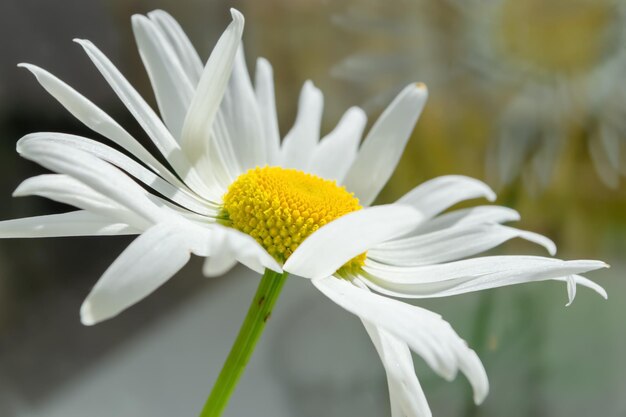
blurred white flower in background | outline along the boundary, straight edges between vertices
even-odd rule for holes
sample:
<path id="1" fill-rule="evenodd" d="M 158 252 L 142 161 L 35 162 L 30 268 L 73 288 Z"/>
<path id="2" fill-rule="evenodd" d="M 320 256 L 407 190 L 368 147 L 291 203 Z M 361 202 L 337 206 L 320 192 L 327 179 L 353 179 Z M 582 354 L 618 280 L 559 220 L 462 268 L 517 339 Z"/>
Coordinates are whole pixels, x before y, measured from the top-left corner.
<path id="1" fill-rule="evenodd" d="M 561 157 L 568 151 L 580 159 L 579 142 L 584 141 L 582 154 L 588 154 L 601 180 L 609 187 L 618 187 L 620 176 L 626 175 L 626 91 L 620 77 L 626 72 L 626 3 L 622 0 L 559 0 L 548 2 L 533 0 L 521 2 L 513 0 L 450 0 L 446 2 L 405 1 L 396 0 L 390 8 L 374 2 L 349 7 L 333 18 L 338 25 L 362 39 L 362 50 L 347 57 L 333 68 L 333 75 L 375 89 L 374 99 L 365 102 L 366 110 L 378 110 L 383 99 L 394 93 L 406 79 L 421 78 L 432 88 L 452 89 L 449 94 L 478 94 L 489 118 L 491 143 L 486 151 L 487 175 L 503 187 L 521 177 L 530 192 L 540 191 L 550 183 Z"/>
<path id="2" fill-rule="evenodd" d="M 461 15 L 464 58 L 468 67 L 476 72 L 480 85 L 493 102 L 502 105 L 501 111 L 494 112 L 495 136 L 488 158 L 489 171 L 505 186 L 520 176 L 531 191 L 540 190 L 549 184 L 560 156 L 582 138 L 599 176 L 608 187 L 618 187 L 620 175 L 626 175 L 626 89 L 622 80 L 626 67 L 626 2 L 619 0 L 561 0 L 549 1 L 481 0 L 455 1 Z"/>

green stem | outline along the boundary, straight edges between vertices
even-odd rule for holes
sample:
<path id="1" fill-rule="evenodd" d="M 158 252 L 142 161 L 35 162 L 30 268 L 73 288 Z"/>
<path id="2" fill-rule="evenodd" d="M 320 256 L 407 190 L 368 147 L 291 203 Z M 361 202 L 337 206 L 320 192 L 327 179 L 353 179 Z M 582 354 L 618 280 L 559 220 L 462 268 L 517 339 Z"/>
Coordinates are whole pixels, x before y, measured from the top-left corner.
<path id="1" fill-rule="evenodd" d="M 287 273 L 282 274 L 266 269 L 237 337 L 199 417 L 219 417 L 226 407 L 229 399 L 233 392 L 246 366 L 271 314 L 274 305 L 287 278 Z"/>

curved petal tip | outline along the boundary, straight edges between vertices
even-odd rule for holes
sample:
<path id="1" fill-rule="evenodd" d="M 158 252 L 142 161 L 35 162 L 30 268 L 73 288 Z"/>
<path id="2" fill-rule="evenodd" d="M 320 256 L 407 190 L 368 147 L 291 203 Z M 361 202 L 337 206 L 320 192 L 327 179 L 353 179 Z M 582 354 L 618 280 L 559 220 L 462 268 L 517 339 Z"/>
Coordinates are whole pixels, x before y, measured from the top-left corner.
<path id="1" fill-rule="evenodd" d="M 82 305 L 80 309 L 80 319 L 82 324 L 86 326 L 92 326 L 98 323 L 100 320 L 97 319 L 93 313 L 92 305 L 89 300 L 85 300 Z"/>
<path id="2" fill-rule="evenodd" d="M 231 8 L 230 10 L 233 21 L 237 21 L 239 23 L 244 23 L 245 21 L 243 14 L 236 9 L 235 8 Z"/>

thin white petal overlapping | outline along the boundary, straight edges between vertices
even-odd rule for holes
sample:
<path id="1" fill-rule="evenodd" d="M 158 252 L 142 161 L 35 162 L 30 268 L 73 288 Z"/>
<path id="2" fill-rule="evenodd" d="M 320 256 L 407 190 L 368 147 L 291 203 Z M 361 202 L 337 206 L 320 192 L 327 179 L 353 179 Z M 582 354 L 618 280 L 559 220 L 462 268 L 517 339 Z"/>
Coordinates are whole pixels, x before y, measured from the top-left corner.
<path id="1" fill-rule="evenodd" d="M 190 168 L 188 161 L 178 158 L 173 158 L 181 149 L 172 135 L 161 120 L 140 95 L 132 86 L 108 58 L 92 43 L 88 40 L 74 39 L 78 44 L 83 47 L 88 56 L 116 94 L 142 127 L 159 150 L 168 160 L 172 162 L 177 161 L 174 167 L 179 172 L 184 172 Z"/>
<path id="2" fill-rule="evenodd" d="M 390 401 L 392 410 L 392 417 L 400 417 L 411 416 L 428 417 L 432 416 L 427 400 L 417 377 L 410 350 L 406 343 L 383 329 L 376 326 L 366 320 L 362 320 L 364 326 L 370 337 L 385 368 L 388 384 Z"/>
<path id="3" fill-rule="evenodd" d="M 322 139 L 310 158 L 309 172 L 324 178 L 337 181 L 338 183 L 342 183 L 349 168 L 356 159 L 359 143 L 367 121 L 366 113 L 358 107 L 352 107 L 344 114 L 335 129 Z"/>
<path id="4" fill-rule="evenodd" d="M 222 130 L 226 132 L 229 146 L 232 146 L 232 150 L 237 162 L 237 171 L 233 174 L 237 176 L 246 171 L 257 166 L 263 166 L 267 164 L 269 159 L 267 151 L 265 132 L 256 98 L 255 92 L 246 66 L 243 48 L 240 46 L 236 54 L 232 74 L 228 86 L 220 106 L 221 117 L 218 122 L 223 125 Z"/>
<path id="5" fill-rule="evenodd" d="M 56 144 L 29 142 L 23 142 L 19 150 L 22 156 L 51 170 L 71 177 L 86 185 L 95 191 L 112 200 L 145 219 L 147 225 L 161 221 L 165 218 L 165 214 L 153 203 L 147 198 L 143 189 L 120 170 L 109 164 L 85 152 L 66 146 Z"/>
<path id="6" fill-rule="evenodd" d="M 202 175 L 213 179 L 223 186 L 234 178 L 221 178 L 225 173 L 218 171 L 223 163 L 211 148 L 211 144 L 214 139 L 213 130 L 213 124 L 226 90 L 242 35 L 244 23 L 244 17 L 234 9 L 231 12 L 233 21 L 219 39 L 206 64 L 185 118 L 180 142 L 182 150 L 192 164 L 198 168 Z M 215 197 L 215 189 L 211 189 L 211 194 Z"/>
<path id="7" fill-rule="evenodd" d="M 89 212 L 140 228 L 145 227 L 149 225 L 144 218 L 140 217 L 136 213 L 95 191 L 77 180 L 69 176 L 60 174 L 45 174 L 25 179 L 16 189 L 12 195 L 16 197 L 25 196 L 38 196 L 62 203 L 70 205 Z"/>
<path id="8" fill-rule="evenodd" d="M 112 221 L 110 217 L 102 216 L 88 211 L 81 210 L 66 213 L 31 217 L 0 221 L 0 238 L 36 238 L 51 237 L 84 236 L 132 235 L 141 233 L 141 230 L 133 228 L 127 224 Z"/>
<path id="9" fill-rule="evenodd" d="M 194 87 L 198 84 L 202 73 L 203 65 L 200 57 L 183 30 L 175 19 L 165 11 L 161 10 L 155 10 L 148 13 L 148 17 L 158 26 L 165 37 L 176 54 L 181 66 L 186 73 L 188 78 Z"/>
<path id="10" fill-rule="evenodd" d="M 135 156 L 156 173 L 175 186 L 182 188 L 188 188 L 182 182 L 165 167 L 134 138 L 107 114 L 86 98 L 69 86 L 45 70 L 30 64 L 19 64 L 34 74 L 39 83 L 75 117 L 95 132 L 102 135 Z"/>
<path id="11" fill-rule="evenodd" d="M 276 111 L 275 96 L 273 76 L 273 70 L 270 63 L 265 59 L 259 58 L 256 64 L 255 89 L 256 99 L 261 118 L 265 140 L 267 146 L 268 164 L 273 165 L 279 164 L 280 160 L 280 136 Z"/>
<path id="12" fill-rule="evenodd" d="M 48 132 L 40 132 L 24 136 L 17 144 L 17 149 L 20 153 L 23 147 L 33 143 L 59 145 L 86 152 L 123 170 L 161 195 L 194 212 L 207 216 L 216 215 L 215 205 L 199 197 L 184 186 L 178 186 L 167 181 L 155 174 L 133 159 L 114 149 L 103 144 L 87 138 L 62 133 Z"/>
<path id="13" fill-rule="evenodd" d="M 366 285 L 380 293 L 407 298 L 424 298 L 449 296 L 499 287 L 523 283 L 557 279 L 571 275 L 575 275 L 607 267 L 602 261 L 584 260 L 564 261 L 559 259 L 530 256 L 487 256 L 442 264 L 414 267 L 390 266 L 368 259 L 363 269 L 366 274 L 363 280 Z"/>
<path id="14" fill-rule="evenodd" d="M 315 150 L 317 144 L 320 138 L 320 132 L 323 108 L 323 94 L 310 80 L 303 84 L 298 105 L 298 111 L 294 125 L 285 137 L 282 143 L 280 166 L 287 168 L 292 168 L 304 171 L 308 171 L 311 156 Z"/>
<path id="15" fill-rule="evenodd" d="M 425 86 L 421 84 L 411 84 L 405 88 L 387 108 L 373 126 L 367 135 L 354 162 L 351 166 L 343 182 L 347 189 L 355 193 L 362 205 L 370 205 L 390 178 L 401 156 L 412 131 L 421 113 L 427 98 L 427 91 Z"/>
<path id="16" fill-rule="evenodd" d="M 133 15 L 132 20 L 132 26 L 140 55 L 150 79 L 163 120 L 174 138 L 180 138 L 186 114 L 194 94 L 195 84 L 190 80 L 175 51 L 171 46 L 165 35 L 154 22 L 142 15 Z"/>
<path id="17" fill-rule="evenodd" d="M 465 374 L 474 389 L 474 398 L 477 403 L 482 402 L 489 388 L 486 372 L 477 356 L 440 316 L 424 309 L 374 294 L 359 288 L 344 280 L 332 277 L 311 280 L 313 284 L 323 293 L 340 306 L 361 318 L 387 331 L 408 345 L 411 349 L 422 357 L 434 371 L 447 380 L 453 379 L 459 370 Z"/>
<path id="18" fill-rule="evenodd" d="M 541 235 L 498 224 L 480 224 L 467 227 L 460 226 L 452 227 L 437 231 L 399 239 L 381 244 L 368 252 L 369 258 L 385 264 L 404 266 L 415 266 L 435 264 L 456 260 L 472 256 L 493 248 L 508 240 L 515 238 L 521 238 L 542 246 L 553 256 L 556 251 L 556 246 L 552 241 Z"/>

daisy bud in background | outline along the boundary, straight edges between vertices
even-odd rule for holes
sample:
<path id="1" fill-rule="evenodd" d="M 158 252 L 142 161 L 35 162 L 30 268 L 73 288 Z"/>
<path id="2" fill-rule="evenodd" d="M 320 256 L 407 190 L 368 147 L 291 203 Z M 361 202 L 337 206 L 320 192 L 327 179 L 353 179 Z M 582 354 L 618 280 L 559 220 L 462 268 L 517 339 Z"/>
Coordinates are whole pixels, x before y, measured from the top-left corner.
<path id="1" fill-rule="evenodd" d="M 40 132 L 27 135 L 16 144 L 20 155 L 54 172 L 27 179 L 16 190 L 14 196 L 36 195 L 74 206 L 76 211 L 0 222 L 1 238 L 101 235 L 138 235 L 97 281 L 79 311 L 82 322 L 88 326 L 114 317 L 156 290 L 188 262 L 192 254 L 205 258 L 203 274 L 218 277 L 239 262 L 262 274 L 259 287 L 228 358 L 200 415 L 221 416 L 260 336 L 289 274 L 306 279 L 325 296 L 361 320 L 386 370 L 392 416 L 431 416 L 431 412 L 415 372 L 412 351 L 440 376 L 451 381 L 459 371 L 469 379 L 476 403 L 482 403 L 489 390 L 487 376 L 478 356 L 440 315 L 399 300 L 444 297 L 516 284 L 550 280 L 565 282 L 571 304 L 579 284 L 607 297 L 603 289 L 580 274 L 608 266 L 600 261 L 531 256 L 475 256 L 517 237 L 541 245 L 553 256 L 556 246 L 546 237 L 502 224 L 520 219 L 515 210 L 490 204 L 446 212 L 458 202 L 476 198 L 496 199 L 492 190 L 482 182 L 465 176 L 443 176 L 424 182 L 390 205 L 372 205 L 394 171 L 428 97 L 425 85 L 413 82 L 404 87 L 366 132 L 366 114 L 358 107 L 349 108 L 334 129 L 322 137 L 320 130 L 324 103 L 323 93 L 308 80 L 301 90 L 295 124 L 284 136 L 279 134 L 271 64 L 263 59 L 257 60 L 253 77 L 249 75 L 241 45 L 244 17 L 232 9 L 232 21 L 215 46 L 207 62 L 203 63 L 176 20 L 162 10 L 132 17 L 133 32 L 158 103 L 158 115 L 96 46 L 87 40 L 76 40 L 161 154 L 153 155 L 102 109 L 48 71 L 30 64 L 22 64 L 56 100 L 104 141 L 64 133 Z"/>

